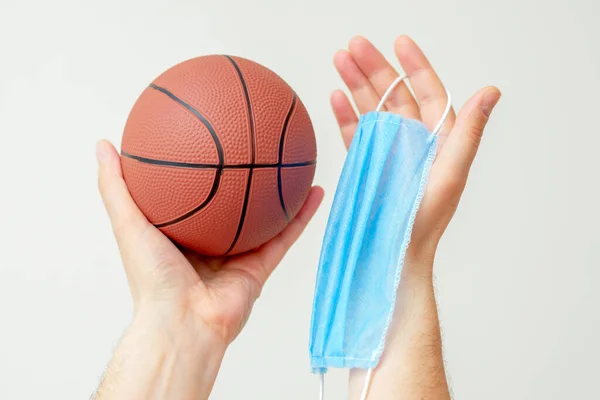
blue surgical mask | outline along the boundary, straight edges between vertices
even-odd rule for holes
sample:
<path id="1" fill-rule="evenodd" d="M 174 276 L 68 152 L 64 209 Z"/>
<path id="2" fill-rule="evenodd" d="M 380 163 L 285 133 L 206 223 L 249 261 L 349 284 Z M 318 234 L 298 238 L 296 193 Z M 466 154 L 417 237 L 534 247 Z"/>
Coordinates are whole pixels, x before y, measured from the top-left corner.
<path id="1" fill-rule="evenodd" d="M 335 195 L 323 242 L 317 275 L 310 334 L 310 359 L 312 372 L 323 374 L 331 367 L 368 369 L 368 381 L 372 370 L 376 367 L 384 350 L 386 335 L 393 314 L 401 272 L 415 217 L 425 190 L 431 166 L 436 154 L 438 133 L 450 109 L 450 97 L 448 93 L 448 104 L 440 122 L 433 132 L 429 132 L 422 122 L 386 112 L 379 112 L 392 89 L 406 77 L 397 78 L 383 97 L 377 110 L 361 116 L 344 165 Z M 366 397 L 369 381 L 362 396 Z"/>

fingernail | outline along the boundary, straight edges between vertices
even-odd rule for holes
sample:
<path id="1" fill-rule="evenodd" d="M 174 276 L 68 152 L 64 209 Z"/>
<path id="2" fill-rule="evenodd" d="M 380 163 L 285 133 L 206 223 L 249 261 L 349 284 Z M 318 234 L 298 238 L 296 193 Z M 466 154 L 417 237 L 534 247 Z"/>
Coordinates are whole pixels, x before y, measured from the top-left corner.
<path id="1" fill-rule="evenodd" d="M 485 115 L 489 117 L 493 109 L 499 100 L 501 95 L 500 91 L 496 89 L 497 90 L 492 90 L 485 94 L 483 98 L 480 106 L 482 111 Z"/>
<path id="2" fill-rule="evenodd" d="M 105 159 L 106 159 L 106 147 L 102 141 L 99 141 L 96 145 L 96 156 L 98 164 L 102 164 Z"/>

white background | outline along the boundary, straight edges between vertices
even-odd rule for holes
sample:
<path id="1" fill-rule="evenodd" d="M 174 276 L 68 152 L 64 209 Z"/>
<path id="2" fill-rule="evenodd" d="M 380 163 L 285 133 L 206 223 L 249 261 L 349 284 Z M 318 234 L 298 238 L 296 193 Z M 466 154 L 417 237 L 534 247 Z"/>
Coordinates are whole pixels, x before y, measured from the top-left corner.
<path id="1" fill-rule="evenodd" d="M 327 102 L 330 91 L 342 85 L 332 66 L 332 55 L 355 34 L 366 35 L 392 59 L 395 35 L 408 33 L 422 46 L 460 106 L 477 89 L 488 84 L 498 85 L 504 95 L 491 120 L 460 208 L 439 249 L 435 272 L 449 379 L 457 400 L 597 398 L 600 349 L 600 241 L 599 138 L 600 46 L 599 9 L 597 0 L 532 0 L 294 1 L 269 0 L 246 1 L 18 1 L 0 0 L 0 252 L 0 399 L 84 399 L 92 394 L 132 311 L 124 273 L 96 187 L 95 141 L 105 136 L 118 145 L 126 117 L 138 94 L 163 70 L 187 58 L 210 53 L 225 53 L 249 57 L 275 70 L 295 88 L 307 106 L 318 134 L 319 162 L 315 181 L 328 191 L 325 203 L 311 226 L 268 283 L 248 325 L 227 354 L 213 394 L 213 399 L 316 399 L 318 381 L 308 373 L 308 327 L 318 253 L 328 211 L 345 153 Z M 345 371 L 332 371 L 328 376 L 329 397 L 345 398 Z"/>

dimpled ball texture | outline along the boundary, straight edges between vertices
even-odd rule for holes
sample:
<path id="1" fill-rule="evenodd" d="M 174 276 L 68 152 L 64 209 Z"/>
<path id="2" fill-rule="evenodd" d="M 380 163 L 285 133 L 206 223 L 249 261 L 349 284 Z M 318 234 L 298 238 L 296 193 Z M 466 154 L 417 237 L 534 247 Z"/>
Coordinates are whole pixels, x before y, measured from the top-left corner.
<path id="1" fill-rule="evenodd" d="M 276 236 L 299 211 L 310 190 L 316 167 L 316 145 L 313 127 L 305 107 L 291 87 L 275 73 L 261 65 L 243 58 L 220 55 L 210 55 L 187 60 L 169 69 L 148 86 L 136 101 L 126 123 L 121 145 L 121 160 L 124 179 L 134 200 L 147 219 L 175 243 L 199 253 L 212 256 L 237 254 L 256 248 Z"/>

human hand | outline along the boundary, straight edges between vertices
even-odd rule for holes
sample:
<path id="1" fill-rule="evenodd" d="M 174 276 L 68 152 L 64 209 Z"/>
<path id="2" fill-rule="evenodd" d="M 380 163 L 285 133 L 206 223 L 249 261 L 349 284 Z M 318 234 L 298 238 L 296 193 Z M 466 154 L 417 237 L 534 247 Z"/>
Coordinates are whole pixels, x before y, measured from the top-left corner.
<path id="1" fill-rule="evenodd" d="M 404 261 L 395 310 L 386 341 L 386 348 L 380 363 L 374 372 L 368 398 L 386 399 L 399 398 L 427 398 L 450 399 L 442 354 L 441 338 L 432 280 L 433 260 L 438 243 L 457 207 L 489 116 L 500 97 L 500 91 L 494 87 L 487 87 L 478 91 L 461 109 L 457 117 L 452 109 L 439 132 L 438 152 L 431 168 L 428 184 L 413 226 L 411 241 Z M 410 81 L 415 98 L 403 82 L 398 85 L 385 103 L 385 110 L 408 118 L 421 120 L 430 131 L 437 125 L 447 105 L 447 95 L 441 82 L 423 53 L 411 39 L 401 35 L 395 42 L 395 53 Z M 374 111 L 383 95 L 399 74 L 370 42 L 360 36 L 350 40 L 349 51 L 343 50 L 335 55 L 334 64 L 351 93 L 359 113 Z M 345 144 L 349 146 L 358 123 L 358 117 L 343 91 L 335 91 L 330 98 Z M 349 397 L 357 400 L 362 393 L 366 376 L 364 370 L 351 370 Z"/>
<path id="2" fill-rule="evenodd" d="M 469 170 L 477 151 L 485 126 L 490 114 L 500 97 L 500 91 L 494 87 L 485 87 L 472 96 L 456 116 L 452 109 L 439 132 L 438 152 L 432 167 L 426 191 L 417 214 L 406 259 L 417 262 L 406 262 L 407 266 L 418 264 L 431 265 L 438 242 L 454 214 L 467 181 Z M 404 83 L 399 84 L 385 103 L 385 110 L 413 119 L 421 120 L 430 131 L 438 124 L 448 101 L 443 84 L 418 46 L 408 36 L 399 36 L 395 42 L 395 53 L 410 81 L 415 98 Z M 348 50 L 339 51 L 334 58 L 334 65 L 350 91 L 359 114 L 375 110 L 384 93 L 399 75 L 378 50 L 366 38 L 356 37 L 350 41 Z M 331 95 L 331 102 L 345 145 L 349 146 L 358 123 L 358 117 L 346 95 L 340 89 Z"/>
<path id="3" fill-rule="evenodd" d="M 267 279 L 291 246 L 298 238 L 316 211 L 323 197 L 323 190 L 317 186 L 311 190 L 301 210 L 283 231 L 272 240 L 255 250 L 240 255 L 221 257 L 208 257 L 180 249 L 148 221 L 133 201 L 123 179 L 119 155 L 110 143 L 101 140 L 96 148 L 99 165 L 99 188 L 112 225 L 128 280 L 136 314 L 158 315 L 160 320 L 167 323 L 185 321 L 193 326 L 193 330 L 207 330 L 226 346 L 238 335 L 248 318 L 254 303 Z"/>

